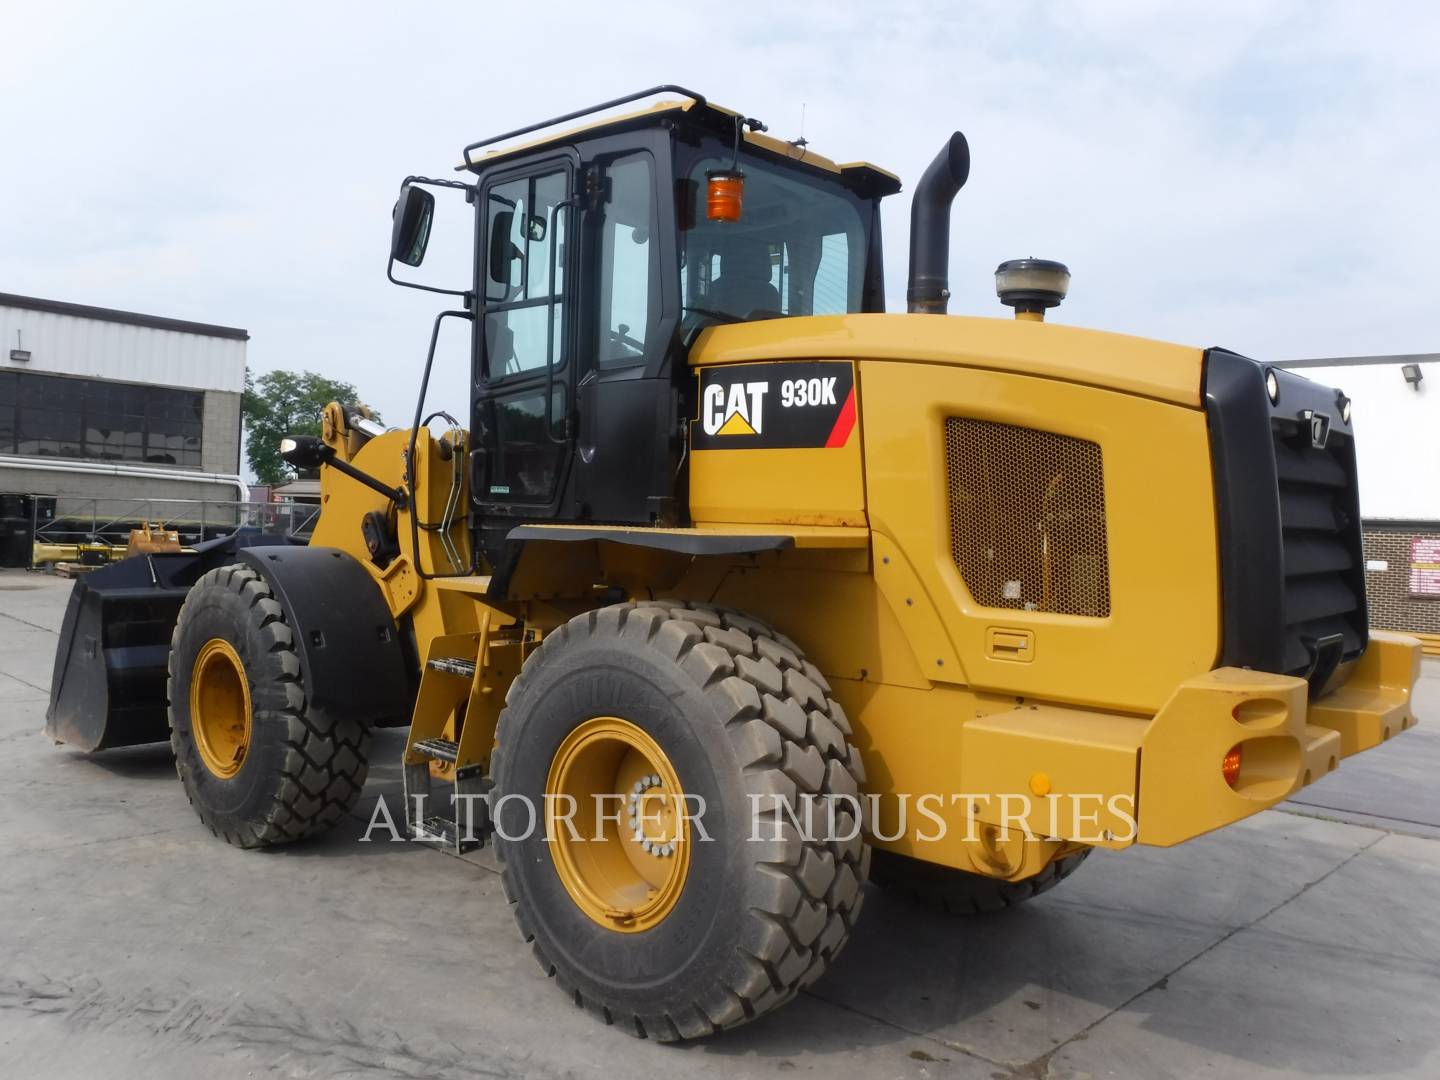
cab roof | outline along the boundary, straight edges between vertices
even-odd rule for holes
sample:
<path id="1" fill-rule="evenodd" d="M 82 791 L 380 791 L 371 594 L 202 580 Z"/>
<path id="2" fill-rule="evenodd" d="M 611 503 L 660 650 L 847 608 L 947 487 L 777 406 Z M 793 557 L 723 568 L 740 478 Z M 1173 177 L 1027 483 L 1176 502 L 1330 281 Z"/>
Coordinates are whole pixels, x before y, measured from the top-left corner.
<path id="1" fill-rule="evenodd" d="M 590 135 L 653 125 L 662 115 L 677 114 L 717 128 L 738 121 L 744 123 L 743 136 L 747 145 L 762 149 L 809 167 L 858 182 L 884 196 L 900 191 L 900 180 L 894 173 L 867 162 L 837 163 L 802 144 L 786 142 L 763 133 L 765 126 L 737 111 L 716 104 L 685 88 L 667 84 L 629 95 L 469 144 L 463 151 L 464 159 L 456 170 L 478 172 L 497 161 L 548 146 L 563 143 L 583 134 Z M 628 103 L 671 93 L 680 95 L 681 100 L 660 100 L 646 107 L 623 113 L 594 117 L 599 113 Z M 591 116 L 590 120 L 565 128 L 547 131 L 567 122 Z M 541 131 L 535 138 L 517 142 L 507 141 Z"/>

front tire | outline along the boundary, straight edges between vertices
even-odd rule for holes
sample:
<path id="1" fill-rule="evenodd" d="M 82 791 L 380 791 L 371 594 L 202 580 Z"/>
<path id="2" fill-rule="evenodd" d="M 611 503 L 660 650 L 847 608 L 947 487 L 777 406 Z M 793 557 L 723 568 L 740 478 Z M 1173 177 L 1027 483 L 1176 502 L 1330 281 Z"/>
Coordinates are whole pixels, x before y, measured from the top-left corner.
<path id="1" fill-rule="evenodd" d="M 849 724 L 820 672 L 788 641 L 758 620 L 707 605 L 621 604 L 580 615 L 548 636 L 514 682 L 499 722 L 494 760 L 496 844 L 504 886 L 521 932 L 542 967 L 578 1005 L 638 1036 L 667 1041 L 702 1036 L 741 1024 L 780 1006 L 825 971 L 848 939 L 862 903 L 869 856 L 856 819 L 864 767 L 848 739 Z M 692 831 L 678 895 L 666 896 L 671 877 L 652 877 L 652 898 L 624 907 L 630 876 L 614 851 L 628 838 L 615 831 L 601 840 L 547 841 L 537 807 L 547 795 L 574 793 L 568 775 L 626 798 L 638 768 L 640 789 L 678 787 L 712 841 Z M 803 835 L 776 805 L 776 797 L 803 815 L 801 796 L 838 796 L 835 826 Z M 612 752 L 585 763 L 577 755 L 603 737 L 615 740 Z M 646 871 L 645 852 L 629 851 L 629 864 Z M 586 878 L 585 864 L 614 868 Z"/>
<path id="2" fill-rule="evenodd" d="M 171 740 L 177 771 L 193 808 L 213 833 L 242 849 L 286 843 L 317 835 L 335 824 L 357 802 L 368 771 L 369 729 L 356 721 L 321 715 L 307 708 L 306 688 L 291 626 L 267 582 L 256 571 L 237 563 L 205 573 L 187 593 L 172 637 L 168 687 Z"/>

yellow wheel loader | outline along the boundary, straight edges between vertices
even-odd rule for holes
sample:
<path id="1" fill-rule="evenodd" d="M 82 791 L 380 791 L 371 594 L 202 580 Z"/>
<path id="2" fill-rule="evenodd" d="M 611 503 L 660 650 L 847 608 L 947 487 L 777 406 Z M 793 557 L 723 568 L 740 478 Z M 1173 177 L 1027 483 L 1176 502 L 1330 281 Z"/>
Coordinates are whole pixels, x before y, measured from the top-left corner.
<path id="1" fill-rule="evenodd" d="M 1259 812 L 1411 725 L 1419 644 L 1368 628 L 1350 402 L 1343 393 L 1222 349 L 1198 349 L 1045 322 L 1069 286 L 1062 264 L 1028 258 L 1001 265 L 996 288 L 1013 319 L 947 316 L 949 207 L 970 169 L 967 142 L 954 134 L 914 188 L 907 313 L 885 314 L 879 206 L 901 183 L 869 163 L 838 164 L 684 88 L 666 85 L 466 146 L 459 180 L 407 179 L 393 213 L 390 277 L 403 285 L 426 254 L 438 188 L 474 210 L 473 280 L 436 319 L 413 425 L 382 431 L 357 405 L 328 405 L 321 436 L 286 439 L 287 461 L 320 470 L 323 510 L 307 546 L 240 533 L 183 553 L 146 553 L 77 581 L 59 645 L 48 732 L 85 751 L 169 739 L 185 790 L 204 824 L 242 848 L 304 840 L 356 806 L 376 726 L 406 726 L 404 830 L 454 849 L 493 842 L 518 925 L 544 969 L 576 1003 L 635 1034 L 670 1040 L 706 1035 L 768 1013 L 825 972 L 855 927 L 868 879 L 956 912 L 998 910 L 1056 885 L 1096 847 L 1169 846 Z M 445 319 L 469 324 L 472 366 L 467 425 L 424 411 L 437 334 Z"/>

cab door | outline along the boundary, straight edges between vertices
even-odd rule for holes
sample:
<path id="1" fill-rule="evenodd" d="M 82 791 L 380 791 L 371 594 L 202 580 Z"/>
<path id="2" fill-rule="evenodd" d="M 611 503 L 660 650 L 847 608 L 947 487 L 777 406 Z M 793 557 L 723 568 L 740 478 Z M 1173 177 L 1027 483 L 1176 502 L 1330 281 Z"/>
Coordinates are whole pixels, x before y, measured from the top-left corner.
<path id="1" fill-rule="evenodd" d="M 494 175 L 482 185 L 478 281 L 473 431 L 476 451 L 472 496 L 478 516 L 489 528 L 509 520 L 555 517 L 572 451 L 575 353 L 574 243 L 576 161 L 570 155 L 557 155 Z"/>

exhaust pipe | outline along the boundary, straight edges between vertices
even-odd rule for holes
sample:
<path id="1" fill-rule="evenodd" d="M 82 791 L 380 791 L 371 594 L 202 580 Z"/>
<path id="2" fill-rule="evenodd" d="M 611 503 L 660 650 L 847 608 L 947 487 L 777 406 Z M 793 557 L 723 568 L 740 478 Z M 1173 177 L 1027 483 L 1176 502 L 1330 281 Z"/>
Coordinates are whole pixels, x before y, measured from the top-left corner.
<path id="1" fill-rule="evenodd" d="M 968 177 L 970 159 L 967 140 L 957 130 L 926 170 L 916 188 L 912 203 L 910 245 L 910 262 L 907 298 L 908 312 L 946 314 L 950 293 L 948 287 L 948 256 L 951 202 Z"/>

